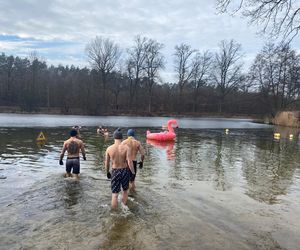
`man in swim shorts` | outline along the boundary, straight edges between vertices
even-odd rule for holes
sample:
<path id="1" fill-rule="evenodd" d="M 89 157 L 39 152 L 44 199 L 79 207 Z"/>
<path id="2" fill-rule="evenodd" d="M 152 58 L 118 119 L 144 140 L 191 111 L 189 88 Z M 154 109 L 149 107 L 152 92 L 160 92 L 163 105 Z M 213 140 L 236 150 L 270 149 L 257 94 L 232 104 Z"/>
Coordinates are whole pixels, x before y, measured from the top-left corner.
<path id="1" fill-rule="evenodd" d="M 60 156 L 59 164 L 63 166 L 63 158 L 66 151 L 68 152 L 66 164 L 66 170 L 65 177 L 72 177 L 71 171 L 72 169 L 74 175 L 77 180 L 79 179 L 80 167 L 80 163 L 79 154 L 81 150 L 81 152 L 84 160 L 86 160 L 86 156 L 83 142 L 80 139 L 76 138 L 77 133 L 78 133 L 76 129 L 72 129 L 70 132 L 70 138 L 64 142 L 64 143 Z"/>
<path id="2" fill-rule="evenodd" d="M 130 175 L 130 189 L 134 190 L 135 188 L 135 179 L 137 171 L 137 156 L 138 152 L 139 152 L 141 156 L 141 160 L 139 163 L 139 168 L 143 168 L 143 164 L 145 153 L 144 149 L 139 141 L 134 138 L 135 134 L 134 130 L 133 129 L 129 129 L 127 132 L 127 134 L 128 138 L 122 142 L 123 145 L 127 145 L 130 149 L 131 147 L 131 153 L 130 158 L 133 159 L 134 173 L 135 171 L 134 175 L 132 172 Z"/>
<path id="3" fill-rule="evenodd" d="M 125 206 L 128 198 L 129 181 L 130 173 L 134 174 L 134 170 L 132 162 L 130 148 L 126 145 L 122 145 L 122 138 L 123 138 L 121 130 L 117 129 L 113 134 L 114 140 L 114 144 L 108 147 L 106 151 L 105 158 L 105 168 L 107 172 L 107 176 L 110 180 L 111 177 L 111 186 L 112 196 L 111 205 L 112 209 L 116 209 L 118 202 L 118 194 L 121 190 L 121 186 L 123 191 L 122 194 L 122 202 Z M 112 161 L 112 170 L 110 174 L 109 170 L 110 166 L 110 161 Z"/>

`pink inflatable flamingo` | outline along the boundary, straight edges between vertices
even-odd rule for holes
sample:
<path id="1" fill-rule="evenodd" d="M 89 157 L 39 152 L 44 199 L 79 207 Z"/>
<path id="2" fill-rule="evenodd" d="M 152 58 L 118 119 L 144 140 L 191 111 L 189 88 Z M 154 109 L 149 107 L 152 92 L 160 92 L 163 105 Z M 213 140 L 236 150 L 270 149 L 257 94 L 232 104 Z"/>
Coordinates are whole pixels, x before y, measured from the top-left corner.
<path id="1" fill-rule="evenodd" d="M 166 131 L 158 133 L 151 133 L 148 129 L 147 132 L 147 139 L 162 141 L 170 141 L 175 139 L 176 135 L 174 131 L 173 126 L 174 124 L 177 128 L 178 126 L 177 121 L 175 120 L 169 120 L 168 123 L 168 131 Z"/>

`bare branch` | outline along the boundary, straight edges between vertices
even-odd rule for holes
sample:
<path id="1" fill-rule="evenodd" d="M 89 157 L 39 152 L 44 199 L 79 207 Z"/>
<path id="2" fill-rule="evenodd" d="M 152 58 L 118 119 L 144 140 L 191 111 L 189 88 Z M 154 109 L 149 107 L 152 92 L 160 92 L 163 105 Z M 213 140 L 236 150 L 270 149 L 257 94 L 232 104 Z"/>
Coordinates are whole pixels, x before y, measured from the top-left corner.
<path id="1" fill-rule="evenodd" d="M 262 32 L 271 36 L 272 37 L 277 38 L 281 37 L 285 42 L 290 42 L 296 35 L 297 37 L 300 27 L 300 9 L 297 5 L 296 1 L 288 0 L 221 0 L 217 0 L 217 9 L 219 9 L 221 13 L 228 12 L 235 13 L 239 12 L 250 19 L 250 23 L 254 23 L 262 26 Z"/>

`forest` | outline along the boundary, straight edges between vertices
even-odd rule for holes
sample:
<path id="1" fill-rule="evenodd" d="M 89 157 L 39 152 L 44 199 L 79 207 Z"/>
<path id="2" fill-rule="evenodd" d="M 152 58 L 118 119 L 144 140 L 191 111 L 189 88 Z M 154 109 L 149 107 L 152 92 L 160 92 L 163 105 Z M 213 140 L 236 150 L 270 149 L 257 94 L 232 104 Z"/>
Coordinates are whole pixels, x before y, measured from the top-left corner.
<path id="1" fill-rule="evenodd" d="M 275 115 L 277 111 L 299 109 L 300 79 L 300 55 L 292 49 L 289 43 L 267 43 L 257 54 L 251 65 L 246 68 L 243 62 L 243 54 L 242 45 L 234 40 L 224 40 L 220 42 L 217 51 L 200 51 L 184 43 L 175 46 L 171 62 L 167 62 L 165 56 L 162 52 L 164 44 L 152 39 L 139 35 L 133 38 L 132 46 L 124 49 L 116 42 L 108 38 L 97 36 L 86 45 L 85 53 L 88 59 L 89 67 L 80 68 L 73 65 L 69 66 L 61 65 L 56 66 L 47 64 L 37 51 L 32 52 L 25 58 L 4 54 L 0 54 L 0 105 L 4 111 L 11 107 L 23 112 L 39 112 L 69 114 L 100 115 L 120 115 L 124 114 L 145 115 L 188 115 L 193 116 L 210 115 L 231 115 L 252 116 Z M 175 78 L 175 82 L 166 82 L 162 80 L 161 74 L 165 69 L 167 63 L 172 65 Z"/>

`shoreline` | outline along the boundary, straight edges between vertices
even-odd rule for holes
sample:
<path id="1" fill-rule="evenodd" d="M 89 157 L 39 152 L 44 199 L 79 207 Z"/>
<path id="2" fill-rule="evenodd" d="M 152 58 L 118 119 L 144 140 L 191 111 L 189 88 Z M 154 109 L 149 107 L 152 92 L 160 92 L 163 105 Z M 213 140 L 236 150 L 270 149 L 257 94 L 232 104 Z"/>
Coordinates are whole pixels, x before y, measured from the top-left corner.
<path id="1" fill-rule="evenodd" d="M 270 124 L 265 122 L 266 118 L 260 115 L 250 114 L 240 114 L 218 113 L 188 113 L 180 114 L 176 113 L 154 112 L 150 113 L 146 112 L 135 112 L 137 113 L 129 112 L 110 112 L 99 114 L 89 114 L 84 112 L 80 112 L 80 110 L 74 110 L 74 112 L 70 112 L 66 113 L 62 112 L 60 109 L 54 108 L 41 108 L 36 111 L 28 111 L 22 110 L 18 107 L 7 107 L 0 106 L 0 114 L 17 114 L 48 115 L 55 115 L 70 116 L 74 115 L 85 116 L 91 116 L 95 117 L 100 116 L 100 117 L 113 116 L 127 116 L 131 117 L 135 116 L 144 117 L 163 117 L 186 118 L 224 118 L 247 119 L 252 119 L 255 123 Z"/>

